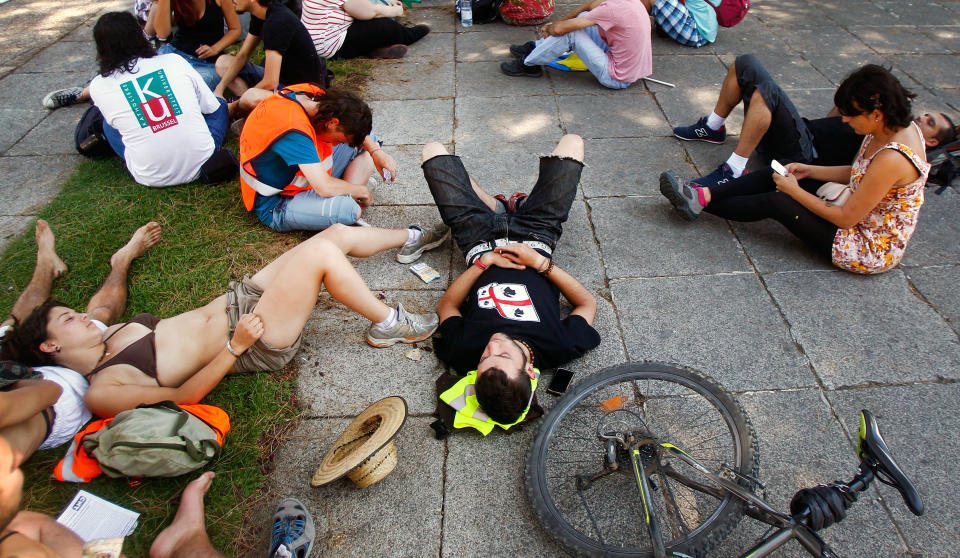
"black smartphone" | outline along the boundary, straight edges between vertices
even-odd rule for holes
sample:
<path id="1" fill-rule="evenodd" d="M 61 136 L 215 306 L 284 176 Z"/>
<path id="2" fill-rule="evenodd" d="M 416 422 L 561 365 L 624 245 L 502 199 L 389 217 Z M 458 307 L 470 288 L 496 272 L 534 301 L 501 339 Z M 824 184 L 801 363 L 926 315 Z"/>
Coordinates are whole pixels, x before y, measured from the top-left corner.
<path id="1" fill-rule="evenodd" d="M 547 388 L 547 392 L 554 395 L 561 395 L 566 391 L 573 376 L 573 372 L 564 368 L 556 368 L 553 374 L 553 376 Z"/>

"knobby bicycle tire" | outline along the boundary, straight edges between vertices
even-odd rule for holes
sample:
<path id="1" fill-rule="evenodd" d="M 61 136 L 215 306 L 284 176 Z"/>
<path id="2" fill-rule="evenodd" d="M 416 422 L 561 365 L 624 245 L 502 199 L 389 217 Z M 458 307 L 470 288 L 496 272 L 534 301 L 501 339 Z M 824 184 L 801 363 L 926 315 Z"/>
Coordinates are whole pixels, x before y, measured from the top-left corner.
<path id="1" fill-rule="evenodd" d="M 718 473 L 726 466 L 739 473 L 756 477 L 759 467 L 758 449 L 751 422 L 737 400 L 711 379 L 693 370 L 660 363 L 645 362 L 616 365 L 589 376 L 559 400 L 542 423 L 528 455 L 525 472 L 528 497 L 540 522 L 555 540 L 575 556 L 643 557 L 653 555 L 640 512 L 640 499 L 633 474 L 618 471 L 593 481 L 588 489 L 578 488 L 574 474 L 557 469 L 576 469 L 579 476 L 590 476 L 602 470 L 604 441 L 597 436 L 595 427 L 606 413 L 597 406 L 612 394 L 630 394 L 638 416 L 643 416 L 643 426 L 661 442 L 672 443 Z M 655 505 L 668 552 L 702 557 L 723 540 L 742 518 L 742 502 L 726 493 L 721 499 L 666 475 L 653 473 L 650 480 L 656 485 L 652 499 L 661 499 Z M 603 482 L 608 498 L 591 492 Z M 749 490 L 749 480 L 726 474 Z M 611 529 L 605 533 L 597 521 L 610 521 Z M 596 501 L 592 509 L 588 499 Z M 672 516 L 663 510 L 674 510 Z"/>

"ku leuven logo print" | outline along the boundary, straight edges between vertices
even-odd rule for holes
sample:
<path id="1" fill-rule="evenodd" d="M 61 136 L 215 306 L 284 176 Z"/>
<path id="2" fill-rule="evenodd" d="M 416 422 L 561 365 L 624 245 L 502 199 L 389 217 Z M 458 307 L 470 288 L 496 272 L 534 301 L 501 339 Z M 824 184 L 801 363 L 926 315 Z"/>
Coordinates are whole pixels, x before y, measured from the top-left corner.
<path id="1" fill-rule="evenodd" d="M 485 309 L 495 309 L 501 317 L 512 320 L 539 322 L 539 318 L 525 285 L 521 284 L 501 284 L 494 282 L 477 290 L 478 306 Z"/>
<path id="2" fill-rule="evenodd" d="M 178 124 L 176 116 L 182 114 L 179 104 L 171 89 L 164 71 L 161 69 L 123 83 L 121 87 L 126 99 L 138 120 L 142 129 L 148 127 L 155 133 Z"/>

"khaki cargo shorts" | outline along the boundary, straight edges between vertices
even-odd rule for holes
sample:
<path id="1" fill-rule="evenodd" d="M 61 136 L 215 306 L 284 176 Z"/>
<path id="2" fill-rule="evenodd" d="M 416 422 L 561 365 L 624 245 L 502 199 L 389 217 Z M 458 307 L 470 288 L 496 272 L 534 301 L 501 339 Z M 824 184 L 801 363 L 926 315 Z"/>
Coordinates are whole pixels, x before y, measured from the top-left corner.
<path id="1" fill-rule="evenodd" d="M 273 371 L 281 369 L 291 361 L 300 347 L 302 340 L 302 332 L 293 344 L 284 348 L 277 348 L 272 346 L 260 339 L 237 359 L 234 366 L 237 372 L 250 372 L 262 370 Z M 241 315 L 251 313 L 262 295 L 263 289 L 251 280 L 248 274 L 239 281 L 230 281 L 226 294 L 229 329 L 228 338 L 232 339 L 237 324 Z"/>

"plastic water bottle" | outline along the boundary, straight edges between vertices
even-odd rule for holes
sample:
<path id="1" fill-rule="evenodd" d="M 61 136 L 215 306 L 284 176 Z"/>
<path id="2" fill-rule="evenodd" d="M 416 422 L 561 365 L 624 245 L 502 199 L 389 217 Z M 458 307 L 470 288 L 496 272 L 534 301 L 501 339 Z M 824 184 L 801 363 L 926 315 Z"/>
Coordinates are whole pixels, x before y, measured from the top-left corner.
<path id="1" fill-rule="evenodd" d="M 471 0 L 458 0 L 460 9 L 461 23 L 463 27 L 468 27 L 472 26 L 472 9 Z"/>

